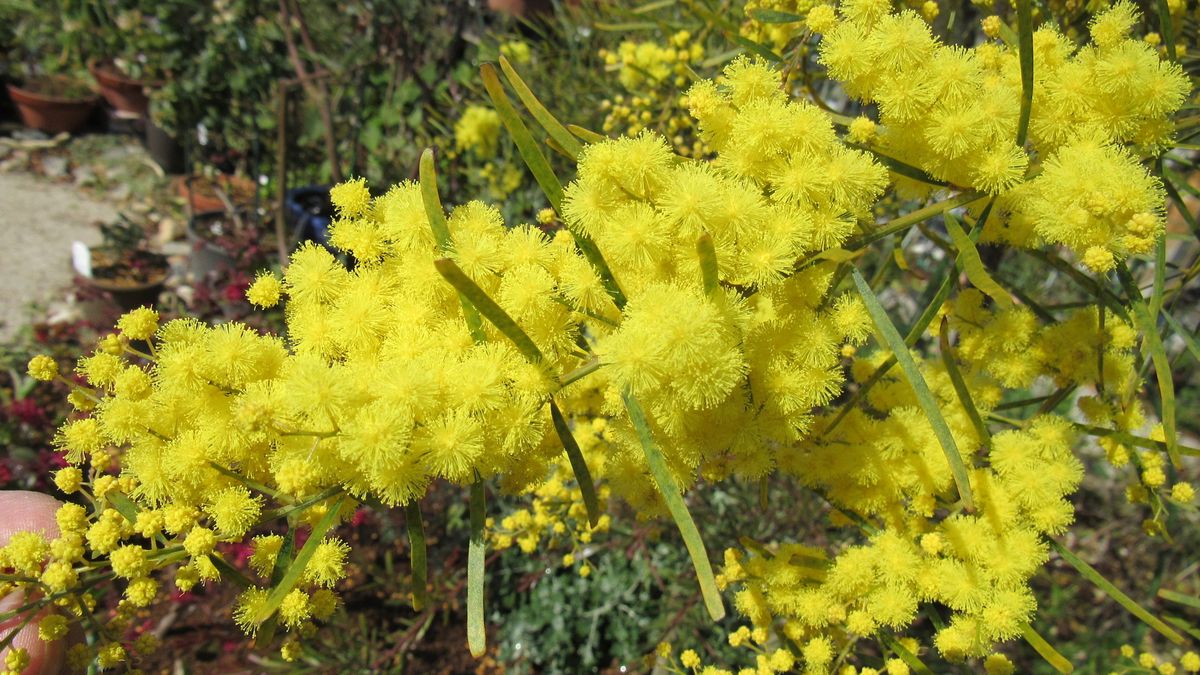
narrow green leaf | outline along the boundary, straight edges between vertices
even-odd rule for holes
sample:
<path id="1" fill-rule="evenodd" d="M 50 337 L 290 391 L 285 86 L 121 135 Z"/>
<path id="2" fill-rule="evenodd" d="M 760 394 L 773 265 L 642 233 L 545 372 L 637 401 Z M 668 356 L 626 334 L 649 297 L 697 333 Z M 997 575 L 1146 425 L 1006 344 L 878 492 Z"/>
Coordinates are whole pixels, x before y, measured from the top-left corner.
<path id="1" fill-rule="evenodd" d="M 1200 238 L 1200 224 L 1177 190 L 1175 183 L 1178 179 L 1183 185 L 1187 185 L 1186 180 L 1182 178 L 1170 171 L 1164 171 L 1162 177 L 1164 186 L 1171 200 L 1175 202 L 1177 209 L 1187 223 L 1194 237 Z"/>
<path id="2" fill-rule="evenodd" d="M 679 0 L 654 0 L 631 10 L 631 13 L 636 14 L 640 14 L 649 13 L 675 5 Z"/>
<path id="3" fill-rule="evenodd" d="M 598 133 L 574 124 L 567 124 L 566 127 L 572 134 L 589 144 L 601 142 L 609 138 Z"/>
<path id="4" fill-rule="evenodd" d="M 536 345 L 514 320 L 449 258 L 435 260 L 435 266 L 441 276 L 457 290 L 461 297 L 506 336 L 529 361 L 536 364 L 543 360 L 542 354 Z"/>
<path id="5" fill-rule="evenodd" d="M 440 251 L 447 254 L 452 248 L 451 239 L 443 206 L 440 200 L 437 184 L 434 154 L 432 148 L 426 148 L 421 155 L 419 165 L 419 180 L 422 199 L 426 214 Z"/>
<path id="6" fill-rule="evenodd" d="M 1013 305 L 1012 299 L 1004 288 L 991 277 L 984 267 L 981 258 L 973 241 L 961 227 L 953 214 L 948 211 L 944 214 L 944 220 L 948 232 L 958 252 L 957 260 L 962 266 L 968 278 L 976 288 L 993 299 L 1001 309 L 1010 309 Z"/>
<path id="7" fill-rule="evenodd" d="M 862 275 L 855 269 L 851 273 L 873 322 L 891 350 L 916 396 L 918 401 L 943 449 L 964 506 L 969 512 L 975 509 L 966 468 L 953 437 L 927 384 L 921 374 L 906 344 Z"/>
<path id="8" fill-rule="evenodd" d="M 1196 337 L 1191 333 L 1173 316 L 1168 312 L 1164 311 L 1162 314 L 1166 321 L 1176 333 L 1184 342 L 1187 349 L 1200 364 L 1200 342 L 1197 342 Z"/>
<path id="9" fill-rule="evenodd" d="M 213 564 L 220 572 L 223 578 L 228 578 L 240 589 L 247 589 L 254 583 L 238 570 L 230 565 L 219 554 L 211 553 L 207 556 Z"/>
<path id="10" fill-rule="evenodd" d="M 317 503 L 324 501 L 337 495 L 343 492 L 343 488 L 338 485 L 334 485 L 315 495 L 306 498 L 301 502 L 287 506 L 282 507 L 265 512 L 257 521 L 256 525 L 261 525 L 276 519 L 285 518 L 296 512 L 301 511 Z"/>
<path id="11" fill-rule="evenodd" d="M 1151 316 L 1143 298 L 1126 266 L 1121 262 L 1117 268 L 1118 276 L 1124 288 L 1133 311 L 1135 321 L 1143 337 L 1143 343 L 1150 353 L 1159 387 L 1162 410 L 1162 420 L 1168 455 L 1174 467 L 1178 469 L 1181 465 L 1177 444 L 1175 398 L 1174 385 L 1169 361 L 1154 318 Z"/>
<path id="12" fill-rule="evenodd" d="M 582 149 L 582 145 L 553 115 L 540 101 L 515 70 L 507 59 L 502 54 L 499 59 L 501 68 L 511 86 L 527 109 L 549 135 L 573 158 L 577 159 Z"/>
<path id="13" fill-rule="evenodd" d="M 427 554 L 423 523 L 419 500 L 414 499 L 404 505 L 407 530 L 410 548 L 410 565 L 412 573 L 412 579 L 413 599 L 412 604 L 414 611 L 422 611 L 428 603 L 427 584 Z"/>
<path id="14" fill-rule="evenodd" d="M 215 462 L 209 462 L 209 465 L 220 473 L 240 483 L 244 486 L 252 490 L 274 497 L 278 496 L 278 492 L 259 482 L 250 479 Z"/>
<path id="15" fill-rule="evenodd" d="M 1027 643 L 1034 648 L 1043 659 L 1060 673 L 1071 673 L 1073 669 L 1073 664 L 1059 653 L 1028 623 L 1023 623 L 1022 628 L 1022 636 Z"/>
<path id="16" fill-rule="evenodd" d="M 1076 569 L 1083 577 L 1098 587 L 1129 612 L 1155 630 L 1176 644 L 1184 644 L 1184 638 L 1116 587 L 1096 570 L 1056 540 L 1051 538 L 1049 542 L 1066 562 Z"/>
<path id="17" fill-rule="evenodd" d="M 1018 36 L 1019 58 L 1021 71 L 1022 93 L 1016 142 L 1016 146 L 1023 147 L 1027 137 L 1031 111 L 1034 86 L 1034 75 L 1033 34 L 1031 0 L 1016 0 L 1018 19 Z"/>
<path id="18" fill-rule="evenodd" d="M 422 154 L 419 165 L 419 179 L 422 199 L 426 214 L 437 243 L 438 250 L 444 254 L 449 254 L 453 248 L 447 221 L 438 191 L 433 151 L 427 148 Z M 476 343 L 486 342 L 486 338 L 478 312 L 460 292 L 459 297 L 469 332 Z"/>
<path id="19" fill-rule="evenodd" d="M 782 24 L 803 22 L 806 18 L 795 13 L 780 11 L 755 9 L 748 12 L 749 16 L 754 20 L 762 23 L 773 24 Z"/>
<path id="20" fill-rule="evenodd" d="M 580 448 L 561 411 L 555 401 L 551 399 L 550 406 L 554 427 L 564 447 L 583 498 L 590 525 L 595 528 L 599 520 L 600 509 L 594 483 L 585 459 Z"/>
<path id="21" fill-rule="evenodd" d="M 768 46 L 764 44 L 748 38 L 732 30 L 724 31 L 725 37 L 733 42 L 742 46 L 751 52 L 773 63 L 781 63 L 784 59 Z"/>
<path id="22" fill-rule="evenodd" d="M 696 245 L 704 288 L 709 298 L 715 298 L 719 291 L 718 278 L 718 268 L 715 250 L 711 235 L 705 231 L 698 239 Z"/>
<path id="23" fill-rule="evenodd" d="M 481 66 L 481 77 L 484 85 L 502 122 L 512 137 L 524 161 L 556 212 L 561 213 L 561 205 L 563 193 L 562 186 L 536 142 L 505 92 L 493 65 L 486 63 Z"/>
<path id="24" fill-rule="evenodd" d="M 561 214 L 563 194 L 562 186 L 534 139 L 505 92 L 494 67 L 486 63 L 481 66 L 481 77 L 485 87 L 502 122 L 512 138 L 526 165 L 533 175 L 555 211 Z M 596 270 L 618 308 L 622 308 L 626 300 L 610 268 L 592 239 L 567 225 L 581 251 Z"/>
<path id="25" fill-rule="evenodd" d="M 702 595 L 711 618 L 716 622 L 725 616 L 725 610 L 700 533 L 682 498 L 680 491 L 653 436 L 645 414 L 636 398 L 626 390 L 622 395 L 625 406 L 642 445 L 650 471 L 673 519 L 683 538 L 699 582 Z"/>
<path id="26" fill-rule="evenodd" d="M 137 516 L 140 510 L 138 506 L 124 494 L 120 492 L 111 492 L 106 497 L 107 501 L 130 523 L 136 522 Z"/>
<path id="27" fill-rule="evenodd" d="M 933 671 L 921 661 L 919 657 L 911 652 L 892 636 L 888 635 L 882 635 L 883 640 L 887 647 L 896 653 L 897 657 L 901 659 L 913 671 L 922 675 L 933 675 Z"/>
<path id="28" fill-rule="evenodd" d="M 597 22 L 592 25 L 597 30 L 609 32 L 629 32 L 643 30 L 657 30 L 659 26 L 656 22 L 646 21 L 642 22 L 607 23 Z"/>
<path id="29" fill-rule="evenodd" d="M 484 533 L 485 511 L 485 488 L 482 478 L 477 476 L 470 488 L 470 535 L 468 555 L 467 614 L 467 629 L 469 650 L 476 659 L 482 657 L 486 651 L 486 633 L 484 623 L 484 608 L 485 544 Z"/>
<path id="30" fill-rule="evenodd" d="M 1173 24 L 1168 3 L 1166 0 L 1156 0 L 1157 7 L 1163 39 L 1164 40 L 1167 54 L 1170 60 L 1174 62 L 1178 62 L 1174 33 Z"/>
<path id="31" fill-rule="evenodd" d="M 935 179 L 919 168 L 892 157 L 872 148 L 856 145 L 853 147 L 859 147 L 869 153 L 886 166 L 889 171 L 922 183 L 944 187 L 950 187 L 949 183 Z"/>
<path id="32" fill-rule="evenodd" d="M 1196 609 L 1200 609 L 1200 598 L 1192 596 L 1166 589 L 1159 589 L 1157 595 L 1165 600 L 1180 604 Z"/>
<path id="33" fill-rule="evenodd" d="M 849 250 L 857 250 L 886 237 L 908 229 L 926 220 L 956 207 L 963 206 L 987 196 L 971 190 L 942 201 L 934 203 L 917 210 L 891 220 L 877 228 L 845 243 L 842 247 Z"/>
<path id="34" fill-rule="evenodd" d="M 979 412 L 975 405 L 957 364 L 955 356 L 949 340 L 948 318 L 943 317 L 940 327 L 939 340 L 941 355 L 944 364 L 960 402 L 974 426 L 984 448 L 990 447 L 991 443 L 990 433 Z"/>
<path id="35" fill-rule="evenodd" d="M 279 584 L 290 565 L 295 551 L 295 538 L 296 530 L 293 526 L 286 530 L 280 549 L 277 553 L 269 581 L 269 587 L 274 587 Z M 278 627 L 278 614 L 272 614 L 267 620 L 260 625 L 254 637 L 256 646 L 265 646 L 270 644 L 273 640 Z"/>
<path id="36" fill-rule="evenodd" d="M 312 530 L 308 539 L 288 568 L 278 584 L 274 586 L 254 620 L 260 624 L 267 620 L 277 609 L 285 597 L 297 584 L 308 562 L 325 536 L 337 520 L 342 505 L 345 498 L 344 494 L 336 500 L 322 518 Z"/>

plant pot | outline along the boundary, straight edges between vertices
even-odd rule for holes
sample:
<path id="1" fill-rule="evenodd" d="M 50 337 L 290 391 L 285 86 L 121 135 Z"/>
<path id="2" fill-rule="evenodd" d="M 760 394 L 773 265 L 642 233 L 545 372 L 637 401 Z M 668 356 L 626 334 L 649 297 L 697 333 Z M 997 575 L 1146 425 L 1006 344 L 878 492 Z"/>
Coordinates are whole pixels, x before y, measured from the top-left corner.
<path id="1" fill-rule="evenodd" d="M 215 180 L 204 177 L 194 176 L 189 178 L 181 176 L 173 180 L 176 192 L 185 200 L 192 214 L 226 210 L 226 205 L 217 194 L 216 187 L 223 191 L 235 207 L 248 204 L 252 201 L 257 187 L 252 180 L 238 176 L 220 174 Z"/>
<path id="2" fill-rule="evenodd" d="M 9 83 L 7 87 L 11 99 L 16 106 L 24 125 L 50 133 L 74 132 L 80 129 L 87 122 L 99 100 L 98 96 L 79 98 L 66 97 L 43 93 L 31 87 L 23 87 Z"/>
<path id="3" fill-rule="evenodd" d="M 92 256 L 92 276 L 85 279 L 88 284 L 111 295 L 116 304 L 126 311 L 142 306 L 155 305 L 164 287 L 164 283 L 169 274 L 169 265 L 164 255 L 141 250 L 135 252 L 133 265 L 119 258 L 109 250 L 102 247 L 90 248 Z"/>
<path id="4" fill-rule="evenodd" d="M 185 169 L 184 151 L 181 144 L 172 136 L 156 124 L 148 117 L 145 128 L 144 143 L 148 153 L 155 162 L 168 174 L 182 174 Z"/>
<path id="5" fill-rule="evenodd" d="M 191 250 L 189 261 L 189 269 L 194 279 L 203 279 L 211 273 L 233 268 L 236 263 L 235 257 L 213 240 L 224 234 L 233 224 L 232 218 L 225 209 L 196 214 L 188 220 L 187 235 Z"/>
<path id="6" fill-rule="evenodd" d="M 120 113 L 132 117 L 141 117 L 147 113 L 149 100 L 145 92 L 146 83 L 126 77 L 110 62 L 90 61 L 87 68 L 99 85 L 101 94 L 111 107 Z"/>
<path id="7" fill-rule="evenodd" d="M 288 222 L 294 233 L 293 239 L 300 241 L 309 240 L 327 245 L 329 240 L 329 230 L 333 216 L 333 209 L 329 194 L 330 185 L 312 185 L 287 190 L 285 204 Z"/>

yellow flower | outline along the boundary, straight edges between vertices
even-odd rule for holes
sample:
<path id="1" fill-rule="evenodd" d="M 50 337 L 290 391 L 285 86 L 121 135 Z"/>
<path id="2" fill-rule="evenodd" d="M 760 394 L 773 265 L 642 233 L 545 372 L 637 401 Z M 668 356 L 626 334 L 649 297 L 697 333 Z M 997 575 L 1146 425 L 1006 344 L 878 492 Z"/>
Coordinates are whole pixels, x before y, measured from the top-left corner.
<path id="1" fill-rule="evenodd" d="M 35 379 L 41 381 L 50 381 L 55 379 L 58 374 L 58 366 L 56 361 L 52 358 L 46 355 L 37 355 L 30 360 L 28 366 L 28 374 Z"/>

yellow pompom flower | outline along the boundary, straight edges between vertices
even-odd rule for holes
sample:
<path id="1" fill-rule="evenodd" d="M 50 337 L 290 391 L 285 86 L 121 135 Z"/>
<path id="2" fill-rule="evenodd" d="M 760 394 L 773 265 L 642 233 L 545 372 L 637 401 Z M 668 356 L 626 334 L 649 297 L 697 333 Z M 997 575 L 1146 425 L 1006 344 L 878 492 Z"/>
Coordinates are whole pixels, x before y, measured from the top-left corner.
<path id="1" fill-rule="evenodd" d="M 68 620 L 60 614 L 50 614 L 42 618 L 38 623 L 38 635 L 41 640 L 48 642 L 56 641 L 62 638 L 66 635 L 69 628 Z"/>
<path id="2" fill-rule="evenodd" d="M 211 516 L 217 530 L 225 537 L 240 538 L 256 523 L 261 513 L 261 497 L 252 496 L 247 488 L 240 486 L 234 486 L 217 492 L 203 508 Z"/>
<path id="3" fill-rule="evenodd" d="M 366 184 L 366 179 L 360 177 L 350 179 L 335 186 L 330 189 L 330 198 L 339 215 L 344 218 L 354 218 L 364 215 L 371 201 L 371 196 Z"/>
<path id="4" fill-rule="evenodd" d="M 57 363 L 53 358 L 46 355 L 36 355 L 29 361 L 27 370 L 29 375 L 35 379 L 41 381 L 53 381 L 57 376 L 59 371 Z"/>
<path id="5" fill-rule="evenodd" d="M 157 311 L 147 307 L 141 307 L 130 311 L 124 315 L 118 320 L 117 327 L 125 337 L 134 340 L 149 340 L 158 329 L 159 315 Z"/>
<path id="6" fill-rule="evenodd" d="M 254 281 L 247 290 L 246 297 L 249 302 L 261 308 L 268 308 L 273 307 L 279 303 L 283 287 L 279 278 L 269 271 L 263 271 L 258 273 Z"/>

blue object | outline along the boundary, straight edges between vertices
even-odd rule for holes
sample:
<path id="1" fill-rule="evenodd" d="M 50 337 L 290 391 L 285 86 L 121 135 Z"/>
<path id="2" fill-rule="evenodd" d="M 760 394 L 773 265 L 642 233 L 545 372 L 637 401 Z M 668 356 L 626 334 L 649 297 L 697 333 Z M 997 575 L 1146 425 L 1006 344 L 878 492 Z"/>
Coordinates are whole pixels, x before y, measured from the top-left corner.
<path id="1" fill-rule="evenodd" d="M 326 246 L 329 242 L 329 230 L 333 215 L 333 209 L 329 194 L 331 185 L 311 185 L 287 190 L 285 204 L 289 224 L 293 232 L 293 239 L 299 241 L 313 241 Z"/>

